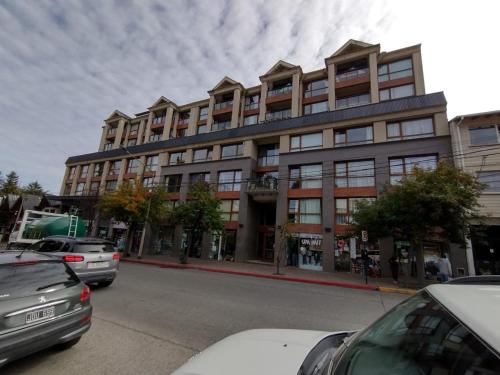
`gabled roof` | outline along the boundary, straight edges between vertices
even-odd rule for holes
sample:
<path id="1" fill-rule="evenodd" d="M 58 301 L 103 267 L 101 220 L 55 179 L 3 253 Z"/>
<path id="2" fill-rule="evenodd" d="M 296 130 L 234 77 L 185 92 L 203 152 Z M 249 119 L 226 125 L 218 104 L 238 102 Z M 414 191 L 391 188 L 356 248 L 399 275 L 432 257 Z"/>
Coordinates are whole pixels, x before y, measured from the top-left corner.
<path id="1" fill-rule="evenodd" d="M 157 107 L 164 105 L 166 105 L 171 104 L 175 106 L 175 103 L 174 103 L 170 100 L 167 98 L 163 96 L 160 97 L 160 98 L 155 101 L 151 107 L 149 107 L 149 109 Z"/>
<path id="2" fill-rule="evenodd" d="M 118 110 L 114 110 L 108 117 L 105 121 L 108 121 L 114 118 L 122 118 L 129 119 L 131 118 L 120 111 Z"/>
<path id="3" fill-rule="evenodd" d="M 226 76 L 210 91 L 215 91 L 225 87 L 236 85 L 239 83 L 227 76 Z"/>
<path id="4" fill-rule="evenodd" d="M 330 57 L 333 57 L 358 51 L 363 49 L 365 48 L 372 47 L 375 45 L 364 42 L 352 39 L 349 39 L 347 42 L 331 55 Z"/>
<path id="5" fill-rule="evenodd" d="M 264 75 L 265 76 L 275 73 L 292 69 L 296 68 L 298 66 L 289 63 L 282 60 L 280 60 L 272 66 Z"/>

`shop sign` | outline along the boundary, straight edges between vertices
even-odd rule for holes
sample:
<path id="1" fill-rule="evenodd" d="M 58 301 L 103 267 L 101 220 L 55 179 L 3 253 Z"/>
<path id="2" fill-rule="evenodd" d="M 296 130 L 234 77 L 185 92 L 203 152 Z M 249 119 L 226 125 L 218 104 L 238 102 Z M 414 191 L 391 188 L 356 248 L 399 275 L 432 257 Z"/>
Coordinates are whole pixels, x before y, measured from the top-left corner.
<path id="1" fill-rule="evenodd" d="M 112 223 L 111 224 L 113 229 L 127 229 L 127 225 L 123 222 L 116 221 L 112 221 Z"/>
<path id="2" fill-rule="evenodd" d="M 320 238 L 301 238 L 300 240 L 301 246 L 306 246 L 321 247 L 322 243 L 322 239 Z"/>

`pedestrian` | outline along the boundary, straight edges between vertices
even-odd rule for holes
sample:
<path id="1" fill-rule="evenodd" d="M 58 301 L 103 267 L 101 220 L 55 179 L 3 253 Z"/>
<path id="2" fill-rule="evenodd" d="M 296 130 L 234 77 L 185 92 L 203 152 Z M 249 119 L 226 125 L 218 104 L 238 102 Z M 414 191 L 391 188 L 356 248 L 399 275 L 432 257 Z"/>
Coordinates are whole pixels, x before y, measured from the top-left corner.
<path id="1" fill-rule="evenodd" d="M 399 269 L 399 263 L 397 258 L 394 254 L 389 260 L 389 263 L 393 280 L 393 283 L 396 284 L 398 283 Z"/>
<path id="2" fill-rule="evenodd" d="M 437 264 L 438 272 L 438 276 L 440 280 L 441 283 L 446 282 L 448 281 L 452 274 L 452 271 L 451 264 L 447 257 L 447 254 L 443 254 L 441 258 L 438 260 Z"/>
<path id="3" fill-rule="evenodd" d="M 117 242 L 117 246 L 118 252 L 124 252 L 125 248 L 125 239 L 122 235 L 118 240 Z"/>

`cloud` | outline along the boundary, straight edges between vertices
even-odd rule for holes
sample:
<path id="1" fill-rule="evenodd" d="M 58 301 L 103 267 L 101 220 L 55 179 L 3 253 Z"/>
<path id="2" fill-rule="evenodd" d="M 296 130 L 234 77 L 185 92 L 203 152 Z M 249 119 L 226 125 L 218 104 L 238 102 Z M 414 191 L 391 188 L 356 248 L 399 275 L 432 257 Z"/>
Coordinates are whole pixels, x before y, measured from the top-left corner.
<path id="1" fill-rule="evenodd" d="M 327 0 L 177 1 L 32 1 L 5 1 L 0 3 L 0 134 L 0 169 L 4 174 L 13 169 L 19 173 L 24 184 L 36 179 L 52 192 L 58 192 L 64 171 L 64 161 L 69 156 L 97 150 L 103 119 L 116 108 L 130 115 L 143 111 L 162 94 L 180 104 L 205 98 L 208 91 L 226 74 L 249 87 L 258 84 L 258 77 L 280 59 L 299 64 L 307 71 L 323 67 L 325 58 L 351 38 L 382 44 L 383 51 L 423 42 L 424 66 L 428 91 L 445 90 L 454 114 L 495 109 L 493 99 L 474 102 L 471 92 L 483 92 L 494 98 L 493 87 L 498 87 L 498 74 L 491 75 L 486 65 L 500 59 L 487 40 L 495 36 L 494 28 L 495 2 L 478 2 L 483 5 L 469 9 L 466 2 L 454 1 L 452 10 L 449 2 L 440 2 L 376 1 Z M 471 27 L 470 20 L 480 15 L 481 19 Z M 481 55 L 489 57 L 481 65 Z M 473 66 L 480 70 L 470 75 Z M 467 49 L 475 55 L 467 56 Z"/>

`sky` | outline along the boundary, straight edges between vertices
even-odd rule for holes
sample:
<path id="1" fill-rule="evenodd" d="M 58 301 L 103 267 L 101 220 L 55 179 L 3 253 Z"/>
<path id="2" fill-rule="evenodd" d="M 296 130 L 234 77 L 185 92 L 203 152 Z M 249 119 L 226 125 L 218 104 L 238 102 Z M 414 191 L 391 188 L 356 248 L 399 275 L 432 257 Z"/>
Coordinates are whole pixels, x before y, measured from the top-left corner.
<path id="1" fill-rule="evenodd" d="M 469 113 L 499 110 L 500 73 L 496 72 L 500 59 L 498 19 L 500 0 L 453 1 L 365 0 L 181 0 L 177 1 L 77 0 L 0 0 L 0 172 L 4 175 L 13 169 L 19 174 L 22 186 L 37 179 L 50 192 L 59 193 L 67 157 L 97 151 L 104 119 L 116 109 L 130 115 L 144 111 L 162 95 L 179 104 L 207 98 L 209 91 L 226 75 L 248 87 L 259 84 L 259 77 L 280 59 L 302 66 L 304 72 L 324 68 L 324 60 L 351 38 L 381 45 L 381 51 L 387 51 L 421 43 L 426 92 L 444 91 L 448 102 L 448 117 Z"/>

